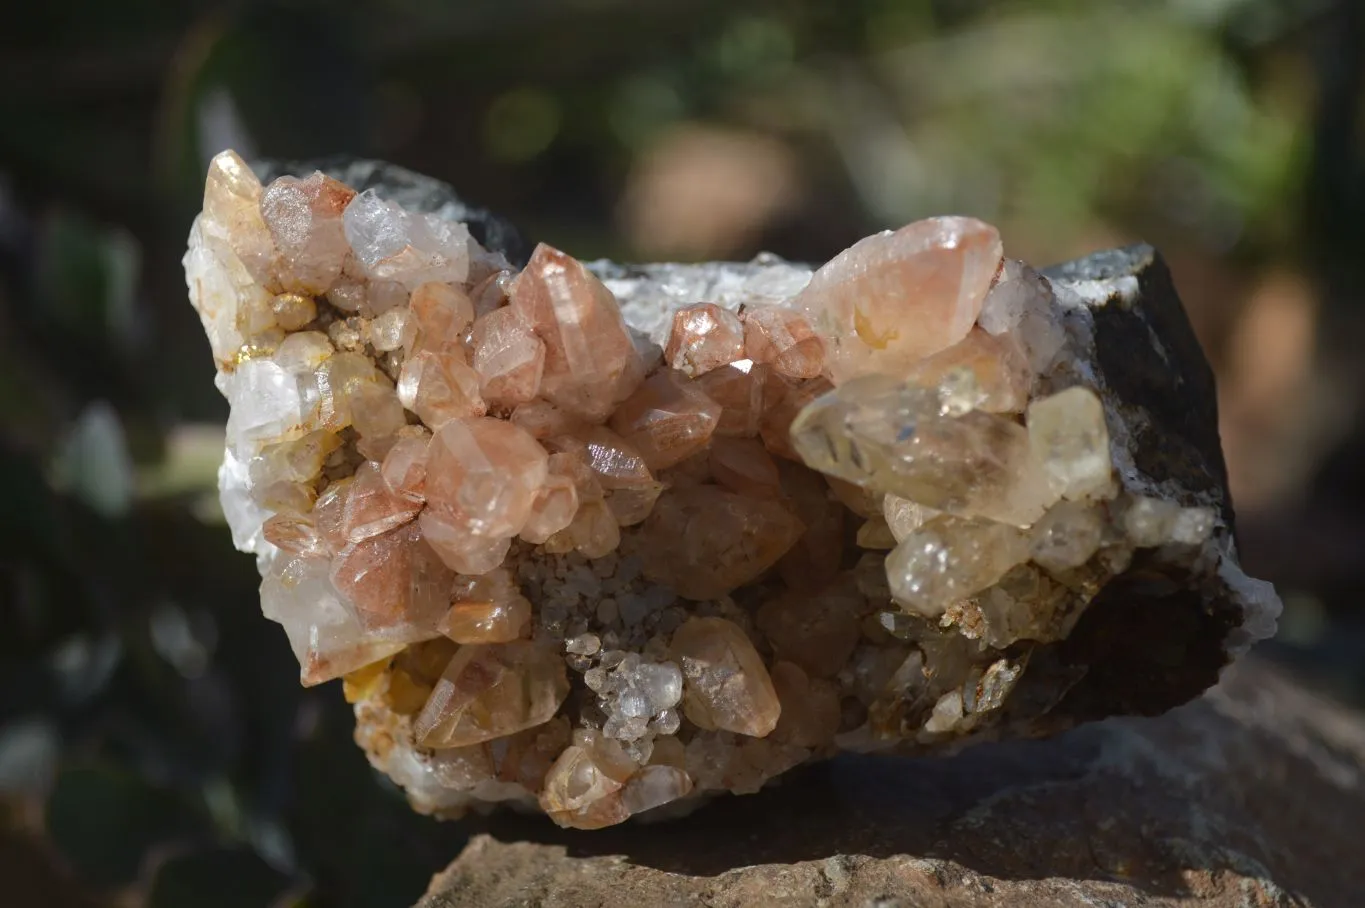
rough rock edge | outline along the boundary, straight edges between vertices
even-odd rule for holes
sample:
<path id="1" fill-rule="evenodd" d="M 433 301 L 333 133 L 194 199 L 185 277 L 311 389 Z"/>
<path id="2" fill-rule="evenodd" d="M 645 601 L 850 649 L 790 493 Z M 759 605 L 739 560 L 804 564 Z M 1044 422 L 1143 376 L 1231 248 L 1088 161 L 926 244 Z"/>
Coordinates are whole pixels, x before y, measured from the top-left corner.
<path id="1" fill-rule="evenodd" d="M 1365 813 L 1365 720 L 1305 690 L 1265 661 L 1250 656 L 1228 671 L 1218 686 L 1199 699 L 1156 719 L 1118 719 L 1089 725 L 1044 741 L 1011 742 L 949 758 L 909 759 L 846 756 L 808 771 L 801 784 L 781 786 L 742 800 L 722 801 L 691 818 L 653 829 L 623 827 L 586 834 L 555 830 L 530 818 L 501 817 L 434 881 L 418 908 L 678 905 L 884 908 L 994 906 L 1211 906 L 1243 908 L 1356 906 L 1365 887 L 1365 867 L 1358 859 L 1358 822 Z"/>

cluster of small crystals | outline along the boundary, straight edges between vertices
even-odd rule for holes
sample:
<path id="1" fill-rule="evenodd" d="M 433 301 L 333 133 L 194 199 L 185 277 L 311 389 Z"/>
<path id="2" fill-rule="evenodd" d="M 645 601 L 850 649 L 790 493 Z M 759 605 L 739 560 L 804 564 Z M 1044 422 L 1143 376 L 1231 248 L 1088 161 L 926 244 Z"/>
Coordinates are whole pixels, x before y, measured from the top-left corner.
<path id="1" fill-rule="evenodd" d="M 1028 645 L 1063 639 L 1096 592 L 1142 547 L 1198 546 L 1211 534 L 1213 512 L 1124 493 L 1115 478 L 1104 409 L 1095 391 L 1053 369 L 1068 342 L 1063 309 L 1047 280 L 1003 257 L 996 229 L 969 218 L 939 217 L 865 239 L 816 271 L 792 297 L 729 307 L 701 299 L 677 309 L 662 352 L 628 327 L 610 290 L 576 259 L 542 244 L 519 273 L 475 243 L 463 225 L 416 213 L 320 174 L 262 184 L 230 151 L 214 159 L 185 262 L 191 298 L 203 321 L 231 409 L 220 491 L 237 546 L 258 555 L 263 613 L 284 626 L 309 685 L 344 676 L 365 751 L 424 811 L 448 815 L 502 800 L 537 805 L 559 824 L 591 829 L 712 791 L 750 792 L 794 765 L 844 749 L 870 750 L 943 741 L 990 723 L 1027 667 Z"/>

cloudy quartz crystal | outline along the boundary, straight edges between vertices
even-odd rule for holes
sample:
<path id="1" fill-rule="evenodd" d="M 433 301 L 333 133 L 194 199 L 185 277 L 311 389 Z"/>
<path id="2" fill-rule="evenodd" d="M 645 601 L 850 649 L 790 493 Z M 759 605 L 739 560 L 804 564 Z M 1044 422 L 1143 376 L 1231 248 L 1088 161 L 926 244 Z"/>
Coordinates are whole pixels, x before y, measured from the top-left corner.
<path id="1" fill-rule="evenodd" d="M 287 174 L 265 184 L 228 151 L 214 159 L 184 262 L 191 300 L 201 317 L 230 414 L 220 488 L 234 544 L 257 556 L 262 613 L 283 626 L 308 685 L 341 678 L 368 759 L 406 790 L 416 809 L 450 818 L 500 801 L 539 809 L 560 825 L 597 829 L 652 810 L 677 811 L 721 792 L 750 793 L 792 767 L 842 750 L 928 753 L 968 738 L 1042 734 L 1099 715 L 1167 709 L 1211 683 L 1218 666 L 1273 626 L 1274 593 L 1237 568 L 1219 469 L 1177 432 L 1152 444 L 1160 402 L 1126 390 L 1123 362 L 1098 356 L 1110 320 L 1138 317 L 1142 288 L 1100 276 L 1054 281 L 1004 255 L 998 230 L 970 217 L 931 218 L 861 240 L 816 271 L 766 257 L 747 265 L 591 266 L 542 243 L 519 271 L 442 206 L 409 208 L 411 194 L 348 187 L 343 174 Z M 1207 670 L 1161 681 L 1174 646 Z M 1198 591 L 1204 618 L 1162 618 L 1189 600 L 1167 592 Z"/>

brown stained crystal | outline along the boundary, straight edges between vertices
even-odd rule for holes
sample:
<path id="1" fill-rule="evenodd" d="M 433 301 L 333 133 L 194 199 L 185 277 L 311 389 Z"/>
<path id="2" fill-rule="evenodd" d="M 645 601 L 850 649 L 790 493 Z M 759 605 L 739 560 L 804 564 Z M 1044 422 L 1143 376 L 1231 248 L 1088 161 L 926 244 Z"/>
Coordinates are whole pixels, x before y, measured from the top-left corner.
<path id="1" fill-rule="evenodd" d="M 451 607 L 438 624 L 439 631 L 454 642 L 462 644 L 509 643 L 522 636 L 531 616 L 532 607 L 506 569 L 498 569 L 477 577 L 462 577 L 456 582 Z"/>
<path id="2" fill-rule="evenodd" d="M 670 652 L 682 668 L 686 684 L 684 711 L 689 720 L 702 729 L 727 731 L 754 737 L 764 737 L 775 729 L 781 709 L 773 684 L 761 658 L 742 629 L 724 618 L 696 617 L 690 619 L 676 631 L 670 643 Z"/>
<path id="3" fill-rule="evenodd" d="M 777 660 L 771 667 L 771 679 L 780 704 L 780 716 L 772 734 L 773 741 L 798 747 L 813 748 L 829 747 L 841 725 L 841 710 L 838 687 L 834 683 L 812 678 L 795 663 Z"/>
<path id="4" fill-rule="evenodd" d="M 548 722 L 570 691 L 563 663 L 549 647 L 528 641 L 511 643 L 461 646 L 443 673 L 414 723 L 415 736 L 423 747 L 438 748 L 461 747 L 499 738 Z"/>
<path id="5" fill-rule="evenodd" d="M 596 829 L 622 822 L 630 816 L 630 811 L 622 801 L 622 792 L 630 776 L 619 771 L 589 747 L 574 745 L 565 749 L 547 773 L 539 805 L 558 825 L 583 829 Z"/>
<path id="6" fill-rule="evenodd" d="M 853 582 L 851 574 L 845 576 L 817 592 L 794 588 L 767 602 L 759 609 L 756 619 L 759 628 L 774 648 L 776 657 L 795 664 L 813 677 L 833 677 L 844 665 L 860 637 L 860 624 L 866 601 Z"/>
<path id="7" fill-rule="evenodd" d="M 839 571 L 843 558 L 844 527 L 850 516 L 818 474 L 784 461 L 779 467 L 785 501 L 804 529 L 797 541 L 778 563 L 778 570 L 788 586 L 794 589 L 817 589 L 832 581 Z"/>
<path id="8" fill-rule="evenodd" d="M 765 573 L 794 545 L 805 527 L 781 502 L 739 495 L 712 485 L 681 486 L 659 499 L 637 538 L 645 577 L 671 588 L 686 599 L 699 600 L 717 598 Z"/>
<path id="9" fill-rule="evenodd" d="M 802 458 L 793 444 L 792 427 L 797 416 L 814 401 L 831 390 L 833 385 L 824 377 L 796 383 L 773 376 L 766 391 L 765 404 L 759 423 L 759 433 L 765 446 L 775 455 L 794 461 L 800 462 Z"/>
<path id="10" fill-rule="evenodd" d="M 719 485 L 733 492 L 755 498 L 779 498 L 783 495 L 778 467 L 761 443 L 757 439 L 723 437 L 714 439 L 710 447 L 708 464 L 711 475 Z"/>
<path id="11" fill-rule="evenodd" d="M 707 373 L 696 379 L 696 386 L 722 408 L 715 430 L 715 435 L 727 437 L 753 437 L 759 434 L 760 422 L 769 403 L 779 397 L 784 387 L 772 375 L 771 367 L 746 360 L 742 360 Z"/>
<path id="12" fill-rule="evenodd" d="M 793 766 L 843 750 L 924 752 L 1054 727 L 1045 711 L 1076 690 L 1114 692 L 1109 675 L 1165 683 L 1135 642 L 1088 663 L 1096 622 L 1116 628 L 1130 601 L 1158 622 L 1161 591 L 1172 584 L 1234 597 L 1260 624 L 1235 633 L 1262 635 L 1274 594 L 1237 571 L 1219 501 L 1146 474 L 1116 374 L 1095 358 L 1093 312 L 1084 281 L 1062 288 L 1002 254 L 995 229 L 968 218 L 935 218 L 863 240 L 817 271 L 764 260 L 741 266 L 589 266 L 542 244 L 519 273 L 474 241 L 464 225 L 404 209 L 373 188 L 358 194 L 322 173 L 261 184 L 234 154 L 214 158 L 184 267 L 232 411 L 220 486 L 235 544 L 258 555 L 263 614 L 284 627 L 307 685 L 343 676 L 366 755 L 424 812 L 453 817 L 495 802 L 537 804 L 558 824 L 590 830 L 715 792 L 751 793 Z M 1144 579 L 1096 619 L 1087 607 L 1133 564 Z M 1082 654 L 1082 681 L 1040 649 L 1060 642 Z M 1126 286 L 1107 283 L 1104 313 L 1129 312 Z M 1142 419 L 1162 420 L 1154 397 Z M 1162 355 L 1182 357 L 1176 338 Z"/>

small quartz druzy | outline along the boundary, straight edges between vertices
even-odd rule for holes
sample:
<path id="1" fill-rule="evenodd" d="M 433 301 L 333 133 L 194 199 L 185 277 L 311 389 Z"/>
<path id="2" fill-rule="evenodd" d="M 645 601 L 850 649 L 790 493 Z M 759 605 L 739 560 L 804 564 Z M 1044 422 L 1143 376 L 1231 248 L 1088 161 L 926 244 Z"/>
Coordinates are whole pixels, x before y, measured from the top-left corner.
<path id="1" fill-rule="evenodd" d="M 279 176 L 266 184 L 228 151 L 214 159 L 184 261 L 191 300 L 201 316 L 231 413 L 219 487 L 236 546 L 258 556 L 263 614 L 284 626 L 308 685 L 343 677 L 364 751 L 423 811 L 449 817 L 498 801 L 538 807 L 560 825 L 595 829 L 668 804 L 675 810 L 719 792 L 749 793 L 793 766 L 843 750 L 913 753 L 952 749 L 968 739 L 1036 735 L 1107 714 L 1162 711 L 1199 693 L 1231 657 L 1273 628 L 1274 592 L 1238 569 L 1213 419 L 1211 378 L 1158 262 L 1097 258 L 1047 276 L 1005 257 L 996 228 L 972 218 L 933 218 L 865 239 L 814 271 L 767 257 L 748 265 L 589 266 L 542 243 L 518 269 L 510 232 L 430 181 L 380 164 Z"/>

